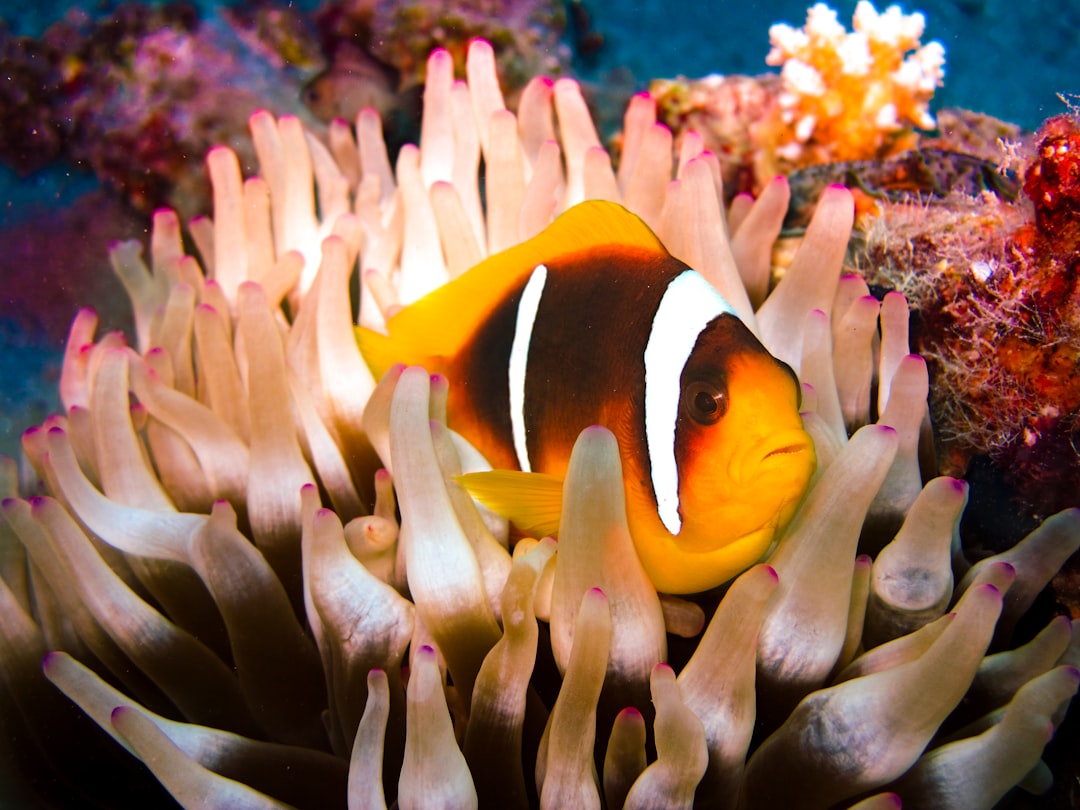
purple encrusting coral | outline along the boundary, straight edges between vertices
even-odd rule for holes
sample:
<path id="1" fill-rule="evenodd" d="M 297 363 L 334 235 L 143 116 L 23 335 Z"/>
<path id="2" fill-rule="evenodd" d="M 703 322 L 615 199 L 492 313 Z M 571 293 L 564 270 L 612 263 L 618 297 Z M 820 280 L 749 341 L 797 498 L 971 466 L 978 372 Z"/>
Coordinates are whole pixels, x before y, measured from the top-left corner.
<path id="1" fill-rule="evenodd" d="M 202 12 L 187 2 L 157 6 L 122 2 L 103 20 L 74 9 L 39 38 L 19 37 L 0 27 L 0 69 L 8 79 L 0 87 L 0 159 L 23 174 L 60 159 L 88 169 L 143 213 L 166 204 L 190 215 L 205 209 L 208 189 L 197 167 L 212 144 L 228 143 L 239 149 L 243 165 L 251 171 L 254 157 L 243 138 L 247 118 L 258 109 L 297 115 L 318 132 L 317 117 L 327 110 L 351 120 L 360 109 L 325 99 L 326 94 L 371 99 L 365 86 L 386 83 L 387 102 L 379 112 L 391 120 L 396 107 L 404 104 L 406 120 L 398 122 L 403 132 L 413 132 L 416 112 L 404 94 L 422 84 L 425 55 L 434 47 L 445 47 L 461 56 L 471 37 L 484 36 L 492 42 L 512 93 L 534 74 L 565 71 L 570 52 L 558 42 L 564 23 L 561 6 L 551 0 L 522 0 L 494 14 L 486 3 L 408 3 L 390 0 L 373 4 L 331 0 L 308 15 L 293 7 L 265 3 Z M 312 83 L 325 81 L 322 97 L 313 99 Z"/>
<path id="2" fill-rule="evenodd" d="M 207 190 L 197 169 L 211 144 L 230 141 L 241 145 L 245 120 L 255 109 L 266 108 L 282 113 L 303 114 L 299 93 L 304 69 L 310 70 L 320 57 L 316 42 L 298 14 L 275 9 L 282 29 L 294 32 L 289 46 L 259 41 L 255 20 L 225 16 L 199 17 L 193 6 L 177 3 L 158 7 L 129 3 L 118 6 L 110 17 L 99 21 L 75 10 L 47 30 L 40 40 L 4 34 L 0 40 L 0 60 L 6 73 L 13 78 L 0 87 L 0 111 L 7 123 L 0 138 L 0 158 L 24 172 L 60 158 L 90 170 L 138 209 L 147 212 L 165 203 L 193 213 L 203 208 Z"/>

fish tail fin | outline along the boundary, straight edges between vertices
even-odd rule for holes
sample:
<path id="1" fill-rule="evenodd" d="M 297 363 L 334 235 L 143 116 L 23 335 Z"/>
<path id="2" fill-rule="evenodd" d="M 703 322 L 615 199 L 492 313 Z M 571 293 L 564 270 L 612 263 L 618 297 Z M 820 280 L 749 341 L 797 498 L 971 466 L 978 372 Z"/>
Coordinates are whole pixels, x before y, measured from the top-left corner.
<path id="1" fill-rule="evenodd" d="M 460 475 L 454 478 L 479 502 L 494 512 L 508 518 L 524 535 L 538 538 L 557 534 L 562 506 L 563 479 L 548 474 L 503 470 L 494 470 Z"/>

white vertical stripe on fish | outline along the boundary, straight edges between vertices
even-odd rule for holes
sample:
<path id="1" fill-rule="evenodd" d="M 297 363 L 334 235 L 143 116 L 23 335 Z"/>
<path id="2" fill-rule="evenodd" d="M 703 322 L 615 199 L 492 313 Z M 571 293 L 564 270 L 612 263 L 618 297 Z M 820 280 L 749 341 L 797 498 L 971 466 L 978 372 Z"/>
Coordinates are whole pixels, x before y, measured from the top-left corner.
<path id="1" fill-rule="evenodd" d="M 654 318 L 644 353 L 645 380 L 644 389 L 645 428 L 653 488 L 660 519 L 670 533 L 676 536 L 680 531 L 678 472 L 675 451 L 675 433 L 681 398 L 681 375 L 700 334 L 712 320 L 724 313 L 735 314 L 731 306 L 703 277 L 693 270 L 687 270 L 672 280 L 663 295 Z"/>
<path id="2" fill-rule="evenodd" d="M 530 343 L 539 305 L 546 282 L 547 270 L 546 265 L 540 264 L 535 268 L 523 289 L 518 307 L 508 369 L 510 415 L 515 453 L 521 470 L 531 473 L 531 466 L 528 452 L 525 419 L 525 383 Z"/>

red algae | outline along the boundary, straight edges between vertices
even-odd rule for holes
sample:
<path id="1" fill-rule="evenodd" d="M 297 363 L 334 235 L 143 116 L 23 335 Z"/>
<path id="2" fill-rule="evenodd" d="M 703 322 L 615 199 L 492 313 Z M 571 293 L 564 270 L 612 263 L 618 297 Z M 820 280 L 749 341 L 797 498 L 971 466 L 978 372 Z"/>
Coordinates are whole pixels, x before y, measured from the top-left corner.
<path id="1" fill-rule="evenodd" d="M 1024 175 L 1024 192 L 1034 209 L 1033 221 L 1019 229 L 1011 240 L 1014 294 L 1025 298 L 1026 305 L 1017 315 L 1016 329 L 1002 337 L 995 356 L 1004 368 L 1024 384 L 1019 394 L 1041 404 L 1038 416 L 1000 457 L 1011 477 L 1024 481 L 1024 488 L 1039 493 L 1048 510 L 1076 504 L 1080 487 L 1080 291 L 1077 272 L 1080 265 L 1080 121 L 1073 115 L 1059 115 L 1047 120 L 1037 135 L 1034 153 Z"/>
<path id="2" fill-rule="evenodd" d="M 1080 123 L 1073 115 L 1058 115 L 1046 121 L 1037 136 L 1038 142 L 1034 159 L 1025 176 L 1024 191 L 1035 206 L 1035 228 L 1047 237 L 1065 241 L 1064 247 L 1074 252 L 1080 242 Z"/>

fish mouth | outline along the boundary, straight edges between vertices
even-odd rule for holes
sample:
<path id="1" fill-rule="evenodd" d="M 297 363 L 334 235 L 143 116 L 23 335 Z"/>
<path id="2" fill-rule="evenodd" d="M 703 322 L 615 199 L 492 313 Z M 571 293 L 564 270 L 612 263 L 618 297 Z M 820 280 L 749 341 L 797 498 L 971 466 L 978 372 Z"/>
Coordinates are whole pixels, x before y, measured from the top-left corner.
<path id="1" fill-rule="evenodd" d="M 787 456 L 805 452 L 810 448 L 810 443 L 806 440 L 801 441 L 787 442 L 777 447 L 767 450 L 761 459 L 763 463 L 780 456 Z"/>
<path id="2" fill-rule="evenodd" d="M 774 476 L 783 471 L 785 467 L 790 469 L 794 475 L 808 468 L 812 470 L 814 451 L 813 443 L 809 435 L 802 429 L 792 429 L 776 433 L 749 448 L 740 467 L 739 479 L 746 484 L 764 475 Z"/>

